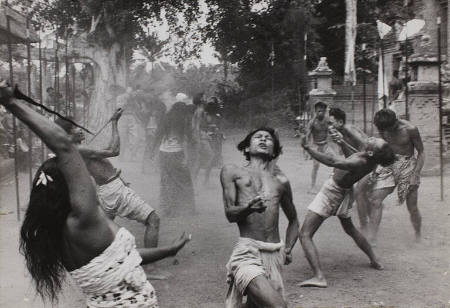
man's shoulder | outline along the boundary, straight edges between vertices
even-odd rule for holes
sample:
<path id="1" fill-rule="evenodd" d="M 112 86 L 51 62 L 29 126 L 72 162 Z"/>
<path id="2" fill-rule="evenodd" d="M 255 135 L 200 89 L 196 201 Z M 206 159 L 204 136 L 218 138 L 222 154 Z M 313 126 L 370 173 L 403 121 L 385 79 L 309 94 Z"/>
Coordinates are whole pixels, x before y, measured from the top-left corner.
<path id="1" fill-rule="evenodd" d="M 418 127 L 410 122 L 406 120 L 400 119 L 399 118 L 400 128 L 401 130 L 405 130 L 409 133 L 413 132 L 417 132 L 418 131 Z"/>
<path id="2" fill-rule="evenodd" d="M 345 124 L 344 127 L 345 130 L 351 133 L 357 133 L 361 135 L 365 135 L 365 133 L 358 127 L 352 124 Z"/>
<path id="3" fill-rule="evenodd" d="M 242 171 L 243 169 L 243 168 L 236 165 L 237 164 L 228 163 L 230 164 L 226 164 L 222 167 L 221 172 L 222 175 L 226 175 L 230 176 L 235 175 Z"/>
<path id="4" fill-rule="evenodd" d="M 275 165 L 273 169 L 273 176 L 276 177 L 279 182 L 283 185 L 290 183 L 288 178 L 278 165 Z"/>

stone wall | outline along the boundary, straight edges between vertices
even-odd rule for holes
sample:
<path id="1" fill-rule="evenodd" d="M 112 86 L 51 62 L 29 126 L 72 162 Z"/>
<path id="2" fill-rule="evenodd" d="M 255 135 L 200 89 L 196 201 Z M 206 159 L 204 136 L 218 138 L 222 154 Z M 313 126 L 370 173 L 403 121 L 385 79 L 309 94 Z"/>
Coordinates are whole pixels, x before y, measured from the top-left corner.
<path id="1" fill-rule="evenodd" d="M 410 121 L 417 126 L 421 134 L 424 145 L 426 157 L 425 162 L 424 171 L 431 169 L 439 164 L 439 153 L 440 149 L 439 144 L 439 104 L 436 83 L 422 84 L 418 84 L 410 83 L 410 94 L 409 99 Z"/>
<path id="2" fill-rule="evenodd" d="M 338 107 L 346 112 L 347 123 L 353 124 L 363 130 L 364 128 L 364 105 L 362 99 L 355 99 L 353 105 L 351 100 L 343 99 L 339 99 L 338 96 L 330 106 L 331 107 Z M 372 121 L 374 113 L 378 110 L 376 103 L 373 99 L 368 97 L 366 100 L 366 133 L 371 136 L 376 128 L 372 128 Z"/>

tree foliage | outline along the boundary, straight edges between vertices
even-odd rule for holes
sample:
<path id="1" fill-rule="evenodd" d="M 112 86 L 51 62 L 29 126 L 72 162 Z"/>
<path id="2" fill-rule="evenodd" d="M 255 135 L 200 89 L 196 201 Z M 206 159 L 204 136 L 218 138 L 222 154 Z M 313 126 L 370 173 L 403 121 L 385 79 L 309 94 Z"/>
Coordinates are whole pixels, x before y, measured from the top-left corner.
<path id="1" fill-rule="evenodd" d="M 413 18 L 414 12 L 406 6 L 404 6 L 405 0 L 358 0 L 357 17 L 358 22 L 356 48 L 356 67 L 364 67 L 373 71 L 376 69 L 377 53 L 379 46 L 379 38 L 375 20 L 379 20 L 387 24 L 392 26 L 397 22 L 404 22 L 409 19 Z M 344 26 L 346 14 L 345 7 L 345 2 L 341 0 L 324 0 L 314 6 L 314 17 L 319 18 L 322 22 L 315 27 L 318 35 L 320 44 L 323 46 L 323 55 L 327 57 L 330 66 L 340 77 L 344 72 L 344 59 L 345 47 L 342 43 L 345 39 L 345 31 Z M 361 44 L 365 44 L 366 50 L 362 51 Z"/>
<path id="2" fill-rule="evenodd" d="M 90 43 L 94 44 L 106 49 L 116 42 L 131 49 L 137 46 L 145 48 L 148 41 L 158 39 L 153 35 L 155 22 L 161 22 L 164 17 L 173 33 L 182 40 L 197 19 L 199 12 L 198 1 L 168 0 L 163 1 L 153 0 L 56 0 L 47 2 L 37 2 L 34 8 L 36 20 L 46 20 L 48 26 L 56 28 L 60 36 L 72 35 L 81 35 Z"/>
<path id="3" fill-rule="evenodd" d="M 277 0 L 269 2 L 265 1 L 237 0 L 222 1 L 218 0 L 205 0 L 210 8 L 207 19 L 207 25 L 204 29 L 204 38 L 211 41 L 218 52 L 224 60 L 238 65 L 239 71 L 238 82 L 246 90 L 247 96 L 254 96 L 259 94 L 262 89 L 270 89 L 272 81 L 272 72 L 275 90 L 287 87 L 295 88 L 298 84 L 299 79 L 302 78 L 303 40 L 305 17 L 304 10 L 299 1 Z M 254 9 L 255 5 L 266 3 L 268 8 L 258 11 Z M 270 56 L 273 48 L 274 52 L 274 65 L 272 68 Z"/>
<path id="4" fill-rule="evenodd" d="M 321 56 L 326 56 L 330 66 L 338 76 L 344 75 L 345 29 L 345 20 L 346 16 L 345 1 L 339 0 L 275 0 L 271 1 L 255 0 L 205 0 L 209 8 L 207 25 L 203 30 L 205 40 L 210 40 L 220 55 L 221 60 L 237 65 L 239 69 L 238 81 L 244 92 L 243 98 L 251 98 L 271 89 L 271 78 L 273 70 L 275 91 L 281 90 L 293 93 L 292 99 L 298 99 L 299 90 L 305 92 L 305 77 L 308 70 L 315 68 Z M 404 6 L 404 0 L 359 0 L 357 10 L 356 67 L 363 67 L 374 71 L 376 67 L 379 42 L 376 26 L 377 18 L 390 25 L 398 21 L 404 21 L 412 17 L 413 12 Z M 273 44 L 275 53 L 274 68 L 268 62 Z M 306 51 L 306 63 L 302 62 L 305 51 L 303 41 L 304 32 L 308 37 Z M 266 8 L 262 10 L 254 10 L 264 4 Z M 364 52 L 361 47 L 363 43 L 367 46 Z"/>

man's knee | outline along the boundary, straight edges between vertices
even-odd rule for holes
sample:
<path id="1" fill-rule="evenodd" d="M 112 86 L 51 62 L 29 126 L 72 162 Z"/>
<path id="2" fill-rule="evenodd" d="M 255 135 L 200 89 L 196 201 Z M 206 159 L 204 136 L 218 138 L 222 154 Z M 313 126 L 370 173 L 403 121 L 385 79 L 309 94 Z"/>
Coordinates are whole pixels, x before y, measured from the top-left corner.
<path id="1" fill-rule="evenodd" d="M 299 232 L 299 239 L 301 244 L 303 245 L 303 243 L 307 241 L 311 241 L 313 236 L 313 233 L 308 228 L 304 227 L 302 227 Z"/>
<path id="2" fill-rule="evenodd" d="M 384 198 L 372 197 L 370 197 L 366 200 L 369 202 L 368 206 L 370 206 L 374 208 L 375 209 L 381 209 L 383 205 L 383 202 Z"/>
<path id="3" fill-rule="evenodd" d="M 283 299 L 280 293 L 275 290 L 267 279 L 262 276 L 258 276 L 250 282 L 246 290 L 252 302 L 260 306 L 271 308 L 287 308 L 287 305 Z"/>
<path id="4" fill-rule="evenodd" d="M 156 211 L 153 211 L 153 212 L 149 214 L 146 221 L 146 225 L 147 225 L 155 227 L 159 227 L 160 223 L 160 218 Z"/>
<path id="5" fill-rule="evenodd" d="M 351 236 L 355 234 L 356 230 L 356 229 L 352 222 L 350 218 L 340 218 L 341 224 L 346 234 L 350 235 Z"/>

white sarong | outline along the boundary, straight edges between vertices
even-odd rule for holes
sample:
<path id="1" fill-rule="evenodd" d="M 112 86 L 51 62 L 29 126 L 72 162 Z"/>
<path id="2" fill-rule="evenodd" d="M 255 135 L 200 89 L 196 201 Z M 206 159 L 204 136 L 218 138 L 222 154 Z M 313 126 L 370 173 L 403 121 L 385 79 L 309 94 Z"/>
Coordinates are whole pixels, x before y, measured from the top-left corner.
<path id="1" fill-rule="evenodd" d="M 146 225 L 148 217 L 154 210 L 147 202 L 137 195 L 135 191 L 124 184 L 123 180 L 119 176 L 116 179 L 104 185 L 98 186 L 97 192 L 100 202 L 101 207 L 109 217 L 113 219 L 116 215 L 117 216 L 137 221 Z"/>
<path id="2" fill-rule="evenodd" d="M 314 199 L 307 208 L 317 214 L 325 218 L 332 216 L 337 216 L 343 218 L 351 218 L 351 211 L 353 200 L 352 188 L 348 189 L 340 187 L 333 179 L 334 178 L 329 178 L 323 185 L 321 189 Z"/>
<path id="3" fill-rule="evenodd" d="M 227 295 L 225 308 L 235 308 L 246 307 L 244 300 L 246 294 L 246 290 L 249 284 L 254 278 L 263 275 L 267 278 L 275 290 L 279 292 L 284 299 L 284 287 L 281 273 L 285 258 L 283 242 L 275 243 L 271 243 L 259 241 L 253 239 L 241 237 L 235 246 L 229 261 L 226 266 L 227 270 L 227 281 L 229 285 L 229 290 Z"/>
<path id="4" fill-rule="evenodd" d="M 134 237 L 124 228 L 120 228 L 115 237 L 114 241 L 102 253 L 80 268 L 69 273 L 81 288 L 83 292 L 87 297 L 87 307 L 92 308 L 120 307 L 127 308 L 137 307 L 158 308 L 158 304 L 156 294 L 152 285 L 148 282 L 144 271 L 140 264 L 142 260 L 136 248 Z"/>

